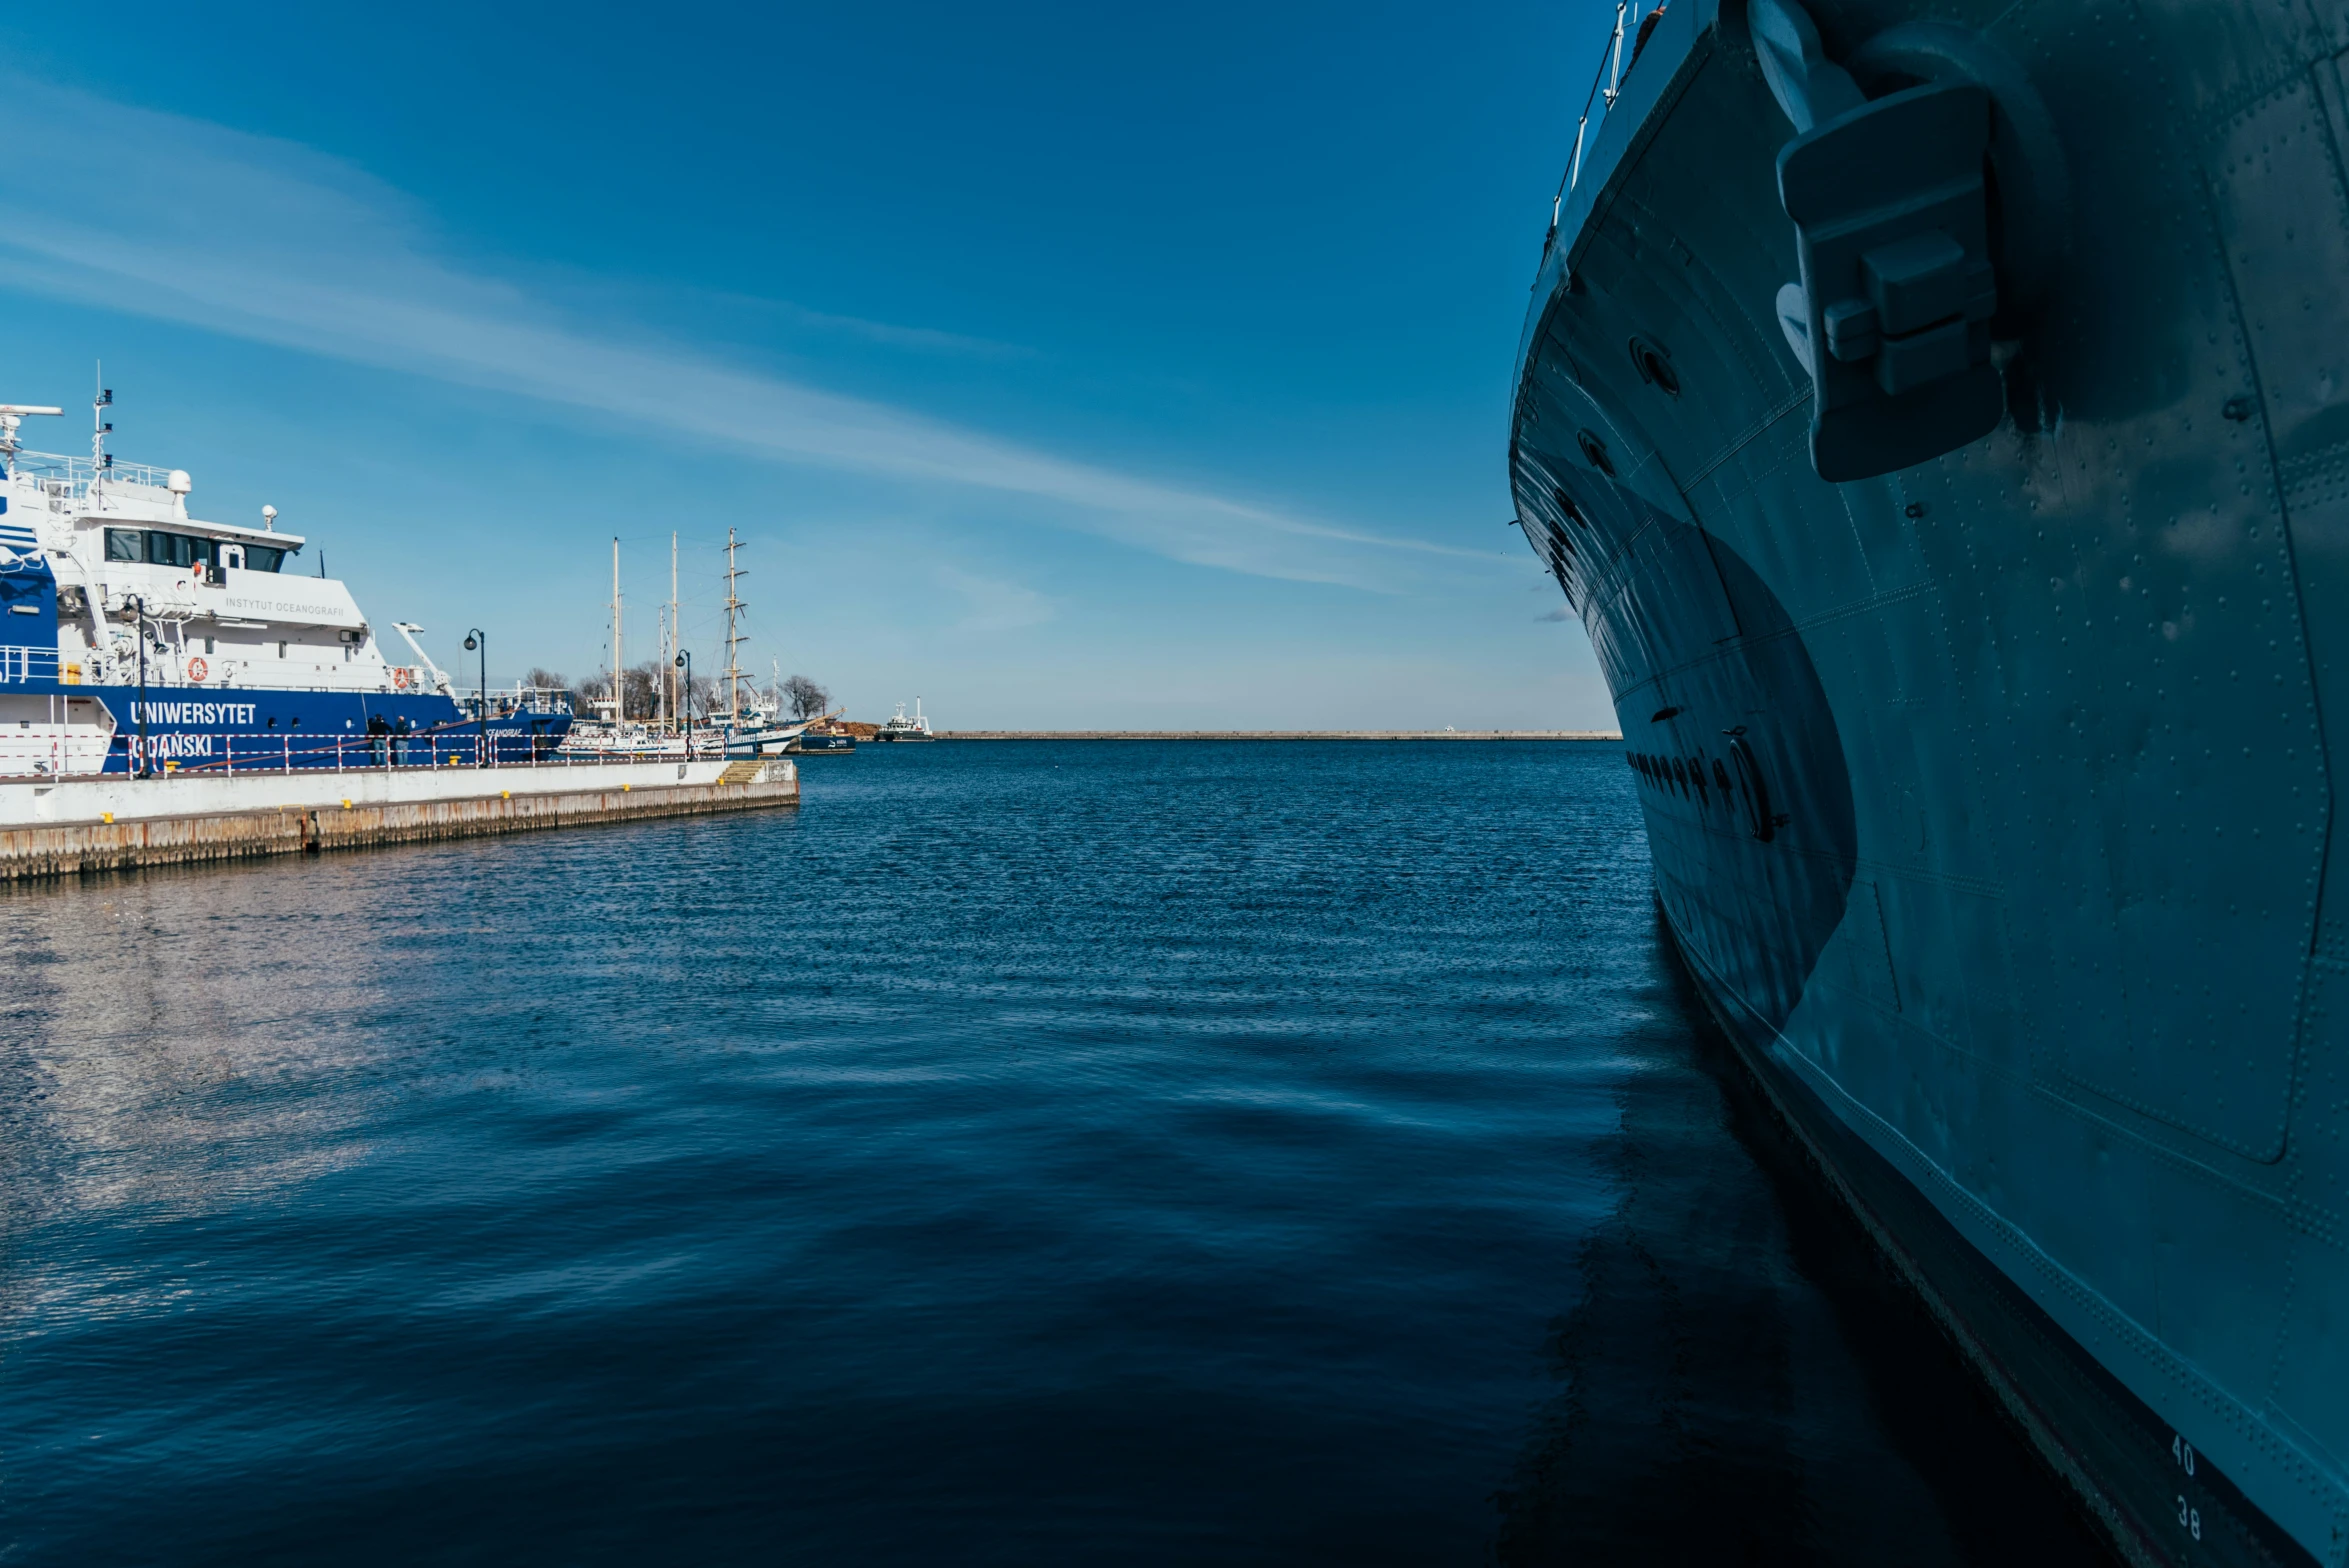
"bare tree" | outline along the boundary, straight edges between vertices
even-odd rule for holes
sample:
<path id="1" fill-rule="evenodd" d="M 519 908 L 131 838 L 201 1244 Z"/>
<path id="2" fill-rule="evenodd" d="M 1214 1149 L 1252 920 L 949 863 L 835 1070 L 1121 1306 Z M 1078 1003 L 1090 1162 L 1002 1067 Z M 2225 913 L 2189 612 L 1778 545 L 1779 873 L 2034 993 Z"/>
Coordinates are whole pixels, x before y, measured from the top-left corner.
<path id="1" fill-rule="evenodd" d="M 671 675 L 668 665 L 661 659 L 651 659 L 623 671 L 624 693 L 628 712 L 640 718 L 651 718 L 658 712 L 662 694 Z"/>
<path id="2" fill-rule="evenodd" d="M 559 698 L 566 699 L 574 713 L 585 711 L 584 701 L 565 676 L 558 672 L 533 666 L 524 677 L 524 685 L 535 691 L 555 694 Z"/>
<path id="3" fill-rule="evenodd" d="M 682 673 L 655 658 L 623 671 L 623 682 L 628 714 L 636 718 L 651 718 L 659 711 L 663 693 L 676 690 L 667 684 L 673 678 L 682 686 Z M 685 708 L 698 720 L 707 720 L 717 711 L 716 680 L 696 672 L 683 696 Z M 582 683 L 583 693 L 592 687 L 592 699 L 608 697 L 609 677 L 596 677 Z"/>
<path id="4" fill-rule="evenodd" d="M 827 690 L 805 676 L 794 674 L 783 682 L 783 695 L 790 704 L 795 718 L 809 719 L 826 712 L 832 699 Z"/>

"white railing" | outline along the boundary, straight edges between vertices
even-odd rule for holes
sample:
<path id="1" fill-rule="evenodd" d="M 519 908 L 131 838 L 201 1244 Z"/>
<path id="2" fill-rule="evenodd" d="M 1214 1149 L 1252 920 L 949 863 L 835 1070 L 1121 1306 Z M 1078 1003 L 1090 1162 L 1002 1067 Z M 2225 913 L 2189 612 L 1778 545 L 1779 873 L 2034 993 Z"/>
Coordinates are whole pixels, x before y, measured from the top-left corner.
<path id="1" fill-rule="evenodd" d="M 0 778 L 17 782 L 144 772 L 155 777 L 214 777 L 315 772 L 404 771 L 459 768 L 588 768 L 662 761 L 720 760 L 725 750 L 697 748 L 693 757 L 615 749 L 591 752 L 562 751 L 546 737 L 494 730 L 487 734 L 452 730 L 378 734 L 323 734 L 172 730 L 106 735 L 51 725 L 0 732 Z"/>
<path id="2" fill-rule="evenodd" d="M 1593 131 L 1593 106 L 1597 106 L 1600 126 L 1619 98 L 1625 73 L 1629 70 L 1642 41 L 1638 31 L 1644 12 L 1639 0 L 1618 0 L 1612 25 L 1603 44 L 1598 67 L 1578 120 L 1573 150 L 1556 195 L 1545 250 L 1553 243 L 1562 213 L 1563 197 L 1577 187 L 1588 143 Z M 1663 5 L 1646 6 L 1644 14 L 1653 26 L 1653 18 L 1664 9 Z M 1631 55 L 1626 57 L 1627 38 L 1630 42 Z"/>
<path id="3" fill-rule="evenodd" d="M 37 723 L 28 727 L 0 728 L 0 777 L 53 778 L 102 772 L 111 747 L 106 733 L 87 727 L 76 728 L 54 723 Z"/>
<path id="4" fill-rule="evenodd" d="M 38 480 L 51 495 L 75 498 L 85 497 L 91 484 L 130 484 L 168 491 L 170 470 L 152 465 L 116 462 L 101 466 L 90 458 L 26 450 L 18 453 L 13 467 L 18 474 Z"/>
<path id="5" fill-rule="evenodd" d="M 526 686 L 519 683 L 513 687 L 490 690 L 486 698 L 490 718 L 494 719 L 521 713 L 539 713 L 569 715 L 573 713 L 569 690 L 563 688 Z M 468 719 L 477 719 L 481 712 L 483 697 L 477 688 L 469 693 L 460 689 L 453 692 L 453 698 Z"/>
<path id="6" fill-rule="evenodd" d="M 216 694 L 225 699 L 246 693 L 311 692 L 373 696 L 437 696 L 426 671 L 410 666 L 385 666 L 378 678 L 314 684 L 287 678 L 262 679 L 278 661 L 262 658 L 235 659 L 236 669 L 228 671 L 233 656 L 170 648 L 149 656 L 143 685 L 166 701 Z M 0 686 L 59 683 L 68 689 L 44 694 L 62 696 L 88 695 L 71 688 L 84 687 L 139 688 L 141 684 L 136 657 L 81 653 L 69 659 L 53 650 L 0 643 Z M 190 680 L 181 673 L 192 659 L 205 661 L 207 679 Z M 458 703 L 467 720 L 477 717 L 471 696 Z M 498 708 L 493 694 L 491 718 L 505 717 L 509 710 Z"/>
<path id="7" fill-rule="evenodd" d="M 0 644 L 0 686 L 57 682 L 60 674 L 60 657 L 55 649 L 19 644 Z"/>

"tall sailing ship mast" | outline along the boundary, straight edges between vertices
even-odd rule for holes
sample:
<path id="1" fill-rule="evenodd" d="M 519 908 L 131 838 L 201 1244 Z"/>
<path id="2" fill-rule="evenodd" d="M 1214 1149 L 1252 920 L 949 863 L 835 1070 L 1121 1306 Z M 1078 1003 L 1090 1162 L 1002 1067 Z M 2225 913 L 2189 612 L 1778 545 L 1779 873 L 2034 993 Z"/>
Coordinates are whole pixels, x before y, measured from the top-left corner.
<path id="1" fill-rule="evenodd" d="M 616 726 L 624 717 L 623 653 L 622 648 L 622 597 L 620 585 L 619 540 L 616 535 L 613 539 L 613 574 L 611 607 L 613 616 L 611 645 L 613 722 Z"/>
<path id="2" fill-rule="evenodd" d="M 739 644 L 748 638 L 738 634 L 738 615 L 747 605 L 738 598 L 736 586 L 738 578 L 747 572 L 736 565 L 736 554 L 739 544 L 735 529 L 730 526 L 727 545 L 726 594 L 725 602 L 727 663 L 725 669 L 729 723 L 739 724 L 740 714 L 740 689 L 741 673 L 738 661 Z"/>

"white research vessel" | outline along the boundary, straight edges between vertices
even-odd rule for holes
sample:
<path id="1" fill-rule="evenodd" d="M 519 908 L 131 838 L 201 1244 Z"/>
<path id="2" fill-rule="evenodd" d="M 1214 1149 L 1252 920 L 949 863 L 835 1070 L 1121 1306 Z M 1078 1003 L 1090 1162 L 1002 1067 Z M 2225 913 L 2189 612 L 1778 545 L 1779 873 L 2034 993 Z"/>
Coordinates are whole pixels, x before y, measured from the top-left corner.
<path id="1" fill-rule="evenodd" d="M 24 417 L 62 412 L 52 407 L 0 404 L 0 775 L 39 775 L 248 766 L 336 767 L 358 758 L 405 762 L 476 759 L 485 742 L 495 757 L 525 758 L 554 748 L 570 722 L 568 712 L 521 709 L 483 719 L 462 712 L 447 679 L 414 642 L 412 625 L 395 624 L 416 663 L 389 660 L 343 581 L 288 571 L 307 540 L 275 529 L 275 508 L 264 508 L 260 527 L 201 520 L 188 510 L 193 484 L 187 471 L 119 463 L 105 450 L 109 390 L 94 399 L 92 451 L 88 458 L 24 451 L 17 438 Z"/>

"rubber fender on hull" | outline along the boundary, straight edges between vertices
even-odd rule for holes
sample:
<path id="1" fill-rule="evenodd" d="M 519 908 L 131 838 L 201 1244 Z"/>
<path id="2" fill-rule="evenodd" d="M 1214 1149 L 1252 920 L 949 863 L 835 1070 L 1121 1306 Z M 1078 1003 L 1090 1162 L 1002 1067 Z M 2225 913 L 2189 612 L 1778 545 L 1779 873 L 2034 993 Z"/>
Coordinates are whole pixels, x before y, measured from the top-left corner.
<path id="1" fill-rule="evenodd" d="M 2004 416 L 2004 389 L 1992 359 L 1992 328 L 2005 290 L 2035 296 L 2060 230 L 2063 165 L 2028 79 L 1964 30 L 1927 24 L 1897 26 L 1864 47 L 1854 61 L 1881 96 L 1866 100 L 1853 73 L 1826 58 L 1809 17 L 1795 0 L 1753 0 L 1749 14 L 1764 79 L 1799 135 L 1780 151 L 1777 173 L 1782 207 L 1794 228 L 1801 279 L 1780 289 L 1775 309 L 1790 346 L 1813 380 L 1811 447 L 1814 470 L 1831 483 L 1866 479 L 1921 463 L 1986 437 Z M 1989 173 L 1994 157 L 2012 175 L 2013 209 L 1994 224 Z"/>

